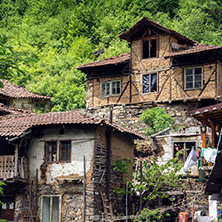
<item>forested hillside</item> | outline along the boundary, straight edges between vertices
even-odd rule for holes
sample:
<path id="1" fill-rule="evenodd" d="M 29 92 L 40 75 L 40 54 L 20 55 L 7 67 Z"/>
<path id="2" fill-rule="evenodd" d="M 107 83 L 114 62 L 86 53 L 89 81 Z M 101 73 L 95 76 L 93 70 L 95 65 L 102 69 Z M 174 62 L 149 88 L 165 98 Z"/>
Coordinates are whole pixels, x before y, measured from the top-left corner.
<path id="1" fill-rule="evenodd" d="M 119 40 L 118 35 L 126 30 L 133 25 L 144 16 L 146 16 L 159 23 L 202 43 L 222 45 L 222 32 L 221 28 L 222 20 L 222 0 L 105 0 L 1 0 L 0 3 L 0 41 L 4 41 L 15 49 L 21 57 L 27 58 L 30 57 L 34 58 L 25 64 L 21 63 L 19 67 L 23 72 L 14 72 L 8 77 L 12 82 L 25 87 L 34 92 L 41 93 L 53 97 L 54 111 L 65 110 L 69 110 L 75 108 L 81 108 L 85 106 L 85 75 L 75 68 L 79 65 L 130 51 L 127 42 Z"/>

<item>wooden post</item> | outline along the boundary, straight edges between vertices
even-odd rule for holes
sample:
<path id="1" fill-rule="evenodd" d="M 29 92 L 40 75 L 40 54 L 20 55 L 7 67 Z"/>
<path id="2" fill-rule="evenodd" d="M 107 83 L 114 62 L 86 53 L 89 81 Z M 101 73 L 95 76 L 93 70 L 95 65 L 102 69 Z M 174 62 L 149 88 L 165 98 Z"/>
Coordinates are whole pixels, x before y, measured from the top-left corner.
<path id="1" fill-rule="evenodd" d="M 85 218 L 86 206 L 86 171 L 85 160 L 85 156 L 83 156 L 83 164 L 84 172 L 83 187 L 83 196 L 84 200 L 83 205 L 83 222 L 85 222 Z"/>
<path id="2" fill-rule="evenodd" d="M 212 134 L 212 147 L 216 147 L 216 133 L 215 128 L 216 128 L 214 123 L 212 121 L 210 125 L 211 126 Z"/>
<path id="3" fill-rule="evenodd" d="M 18 171 L 17 173 L 18 169 L 18 146 L 16 143 L 14 150 L 15 163 L 14 176 L 15 177 L 19 176 L 18 175 Z"/>
<path id="4" fill-rule="evenodd" d="M 141 212 L 142 208 L 143 201 L 142 194 L 142 189 L 140 192 L 140 201 L 139 208 L 139 212 Z M 142 164 L 143 166 L 142 161 L 140 161 L 140 186 L 142 183 L 142 179 L 143 175 L 142 170 Z"/>
<path id="5" fill-rule="evenodd" d="M 129 97 L 129 102 L 131 105 L 132 101 L 132 77 L 130 72 L 129 82 L 130 82 L 129 92 L 130 96 L 129 94 L 130 99 Z"/>
<path id="6" fill-rule="evenodd" d="M 38 169 L 36 169 L 36 222 L 38 222 Z"/>
<path id="7" fill-rule="evenodd" d="M 202 148 L 206 148 L 206 129 L 207 117 L 204 113 L 203 115 L 202 122 L 201 130 L 202 140 Z"/>

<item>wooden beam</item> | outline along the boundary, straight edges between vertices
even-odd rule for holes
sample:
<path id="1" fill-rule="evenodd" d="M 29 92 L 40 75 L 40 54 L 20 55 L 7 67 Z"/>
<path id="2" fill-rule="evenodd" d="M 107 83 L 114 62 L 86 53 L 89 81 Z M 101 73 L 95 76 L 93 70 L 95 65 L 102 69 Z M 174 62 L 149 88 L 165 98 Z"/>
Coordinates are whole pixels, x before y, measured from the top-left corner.
<path id="1" fill-rule="evenodd" d="M 210 125 L 212 132 L 212 147 L 216 147 L 216 132 L 215 128 L 216 128 L 215 124 L 212 122 L 211 121 Z"/>
<path id="2" fill-rule="evenodd" d="M 159 100 L 158 99 L 166 83 L 169 78 L 170 74 L 169 76 L 168 74 L 162 86 L 160 91 L 156 97 L 155 100 Z"/>
<path id="3" fill-rule="evenodd" d="M 177 84 L 187 96 L 188 97 L 190 97 L 184 89 L 176 79 L 176 77 L 175 79 L 173 75 L 173 78 L 176 82 Z"/>
<path id="4" fill-rule="evenodd" d="M 128 81 L 124 89 L 118 99 L 116 103 L 118 104 L 118 103 L 122 97 L 124 93 L 130 82 L 131 81 Z"/>
<path id="5" fill-rule="evenodd" d="M 201 130 L 202 140 L 202 148 L 206 148 L 206 128 L 207 120 L 208 120 L 206 115 L 204 113 L 203 115 L 201 123 L 202 122 Z"/>
<path id="6" fill-rule="evenodd" d="M 204 86 L 200 93 L 199 93 L 198 97 L 201 96 L 201 95 L 205 89 L 210 80 L 214 73 L 216 73 L 216 70 L 214 70 L 211 74 Z"/>

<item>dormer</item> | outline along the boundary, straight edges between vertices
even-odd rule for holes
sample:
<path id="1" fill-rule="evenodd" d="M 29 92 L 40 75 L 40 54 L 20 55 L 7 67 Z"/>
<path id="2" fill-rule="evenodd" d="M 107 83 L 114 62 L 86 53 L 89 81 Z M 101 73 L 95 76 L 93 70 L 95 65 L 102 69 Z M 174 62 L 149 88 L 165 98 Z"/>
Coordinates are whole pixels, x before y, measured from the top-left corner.
<path id="1" fill-rule="evenodd" d="M 148 71 L 152 66 L 152 70 L 156 70 L 155 66 L 157 66 L 154 61 L 158 62 L 158 68 L 162 67 L 166 67 L 167 62 L 169 66 L 170 61 L 167 59 L 165 59 L 165 56 L 172 52 L 185 49 L 196 44 L 196 41 L 190 39 L 180 34 L 157 23 L 145 17 L 128 30 L 120 35 L 119 37 L 129 42 L 131 46 L 132 64 L 132 69 L 139 71 Z M 159 60 L 163 59 L 163 61 Z"/>

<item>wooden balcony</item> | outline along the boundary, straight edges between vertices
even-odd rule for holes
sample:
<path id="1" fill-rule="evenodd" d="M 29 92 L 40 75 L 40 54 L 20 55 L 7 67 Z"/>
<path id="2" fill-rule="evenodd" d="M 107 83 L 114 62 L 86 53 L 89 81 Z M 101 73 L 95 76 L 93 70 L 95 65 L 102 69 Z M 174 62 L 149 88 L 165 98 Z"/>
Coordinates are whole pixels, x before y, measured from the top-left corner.
<path id="1" fill-rule="evenodd" d="M 28 179 L 28 175 L 27 171 L 28 167 L 27 166 L 27 160 L 25 157 L 21 157 L 15 158 L 17 156 L 13 155 L 3 155 L 5 156 L 0 156 L 0 179 L 1 181 L 12 182 L 18 181 L 20 180 L 25 181 Z"/>

